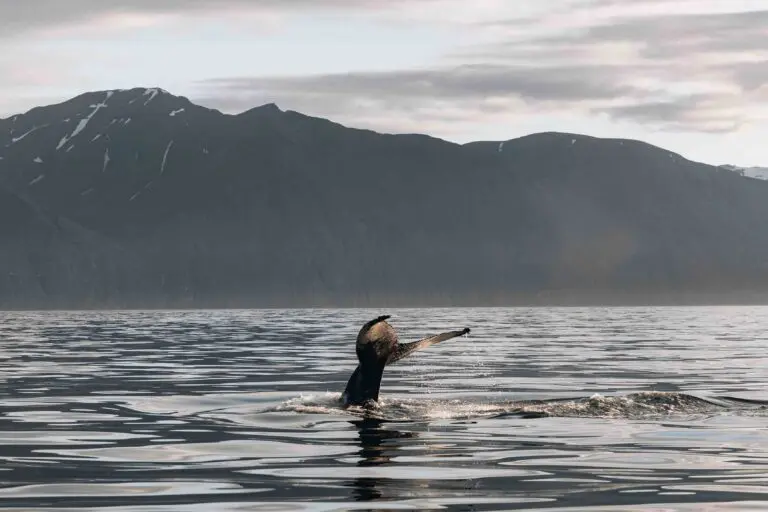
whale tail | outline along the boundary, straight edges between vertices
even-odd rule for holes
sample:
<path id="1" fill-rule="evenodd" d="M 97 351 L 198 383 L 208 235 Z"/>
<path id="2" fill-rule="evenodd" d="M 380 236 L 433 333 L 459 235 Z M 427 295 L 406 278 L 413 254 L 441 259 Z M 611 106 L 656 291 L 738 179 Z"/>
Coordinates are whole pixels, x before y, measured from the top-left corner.
<path id="1" fill-rule="evenodd" d="M 409 343 L 398 344 L 398 345 L 395 351 L 391 353 L 387 360 L 386 364 L 392 364 L 406 357 L 416 351 L 421 350 L 435 344 L 470 333 L 470 328 L 466 328 L 459 331 L 451 331 L 442 333 L 413 342 Z"/>
<path id="2" fill-rule="evenodd" d="M 396 332 L 386 321 L 390 316 L 384 315 L 365 323 L 357 337 L 356 348 L 359 364 L 349 379 L 341 398 L 345 405 L 363 405 L 368 406 L 375 403 L 378 399 L 381 380 L 385 366 L 400 360 L 414 352 L 428 347 L 434 344 L 466 334 L 471 331 L 467 328 L 461 330 L 442 333 L 410 343 L 398 344 Z"/>

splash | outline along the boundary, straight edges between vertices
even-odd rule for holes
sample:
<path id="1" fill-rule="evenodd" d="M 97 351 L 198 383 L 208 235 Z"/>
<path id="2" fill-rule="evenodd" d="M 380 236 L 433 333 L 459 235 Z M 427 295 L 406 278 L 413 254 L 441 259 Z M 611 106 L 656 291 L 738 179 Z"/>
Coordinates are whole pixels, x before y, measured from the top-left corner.
<path id="1" fill-rule="evenodd" d="M 701 398 L 681 393 L 667 392 L 641 392 L 622 396 L 607 397 L 599 394 L 595 394 L 587 398 L 575 400 L 563 401 L 519 402 L 516 410 L 509 412 L 522 414 L 557 417 L 628 418 L 632 419 L 647 418 L 679 414 L 683 415 L 704 414 L 725 410 L 726 406 Z"/>
<path id="2" fill-rule="evenodd" d="M 340 398 L 340 394 L 333 392 L 302 395 L 298 397 L 290 399 L 275 407 L 264 412 L 282 412 L 286 411 L 311 414 L 329 414 L 344 411 Z"/>
<path id="3" fill-rule="evenodd" d="M 648 419 L 669 416 L 712 414 L 727 412 L 743 412 L 751 414 L 768 414 L 768 402 L 746 402 L 726 397 L 716 398 L 702 398 L 682 393 L 666 392 L 640 392 L 622 396 L 605 396 L 598 394 L 583 398 L 567 400 L 481 402 L 469 400 L 411 399 L 400 399 L 391 397 L 381 400 L 375 410 L 356 407 L 343 408 L 338 393 L 310 394 L 288 400 L 271 410 L 313 414 L 342 414 L 375 418 L 392 421 L 464 420 L 469 419 L 512 417 L 529 418 L 554 417 Z"/>

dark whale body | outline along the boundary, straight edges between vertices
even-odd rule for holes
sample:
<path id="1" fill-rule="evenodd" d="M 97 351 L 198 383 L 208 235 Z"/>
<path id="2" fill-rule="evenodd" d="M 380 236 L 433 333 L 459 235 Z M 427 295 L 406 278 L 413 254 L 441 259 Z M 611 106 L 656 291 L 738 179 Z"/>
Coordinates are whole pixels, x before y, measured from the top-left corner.
<path id="1" fill-rule="evenodd" d="M 396 362 L 414 352 L 434 344 L 469 333 L 470 329 L 466 328 L 462 330 L 446 332 L 411 343 L 399 343 L 395 330 L 386 321 L 390 316 L 384 315 L 367 322 L 361 329 L 357 337 L 356 350 L 359 364 L 351 376 L 341 397 L 342 402 L 347 406 L 354 405 L 369 406 L 374 405 L 378 399 L 381 381 L 384 369 L 387 365 Z"/>

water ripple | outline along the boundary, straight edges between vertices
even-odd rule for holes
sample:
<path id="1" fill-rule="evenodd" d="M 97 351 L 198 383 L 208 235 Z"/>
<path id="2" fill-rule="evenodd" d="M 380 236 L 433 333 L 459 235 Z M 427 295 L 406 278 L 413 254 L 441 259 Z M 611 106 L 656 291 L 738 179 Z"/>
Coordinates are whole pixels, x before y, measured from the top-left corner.
<path id="1" fill-rule="evenodd" d="M 382 311 L 324 310 L 0 313 L 0 510 L 206 511 L 403 509 L 482 510 L 702 510 L 768 509 L 768 358 L 765 354 L 768 307 L 656 308 L 557 308 L 394 310 L 392 322 L 406 341 L 451 328 L 470 327 L 473 335 L 432 347 L 386 370 L 379 410 L 342 409 L 337 399 L 356 363 L 353 340 L 361 324 Z"/>

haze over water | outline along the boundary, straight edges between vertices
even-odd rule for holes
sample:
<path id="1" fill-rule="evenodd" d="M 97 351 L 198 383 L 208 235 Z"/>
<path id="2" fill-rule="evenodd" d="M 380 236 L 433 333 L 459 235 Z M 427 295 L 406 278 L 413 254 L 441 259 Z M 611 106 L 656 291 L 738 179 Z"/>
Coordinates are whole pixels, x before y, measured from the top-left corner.
<path id="1" fill-rule="evenodd" d="M 219 511 L 393 509 L 492 510 L 760 510 L 768 508 L 768 407 L 767 307 L 647 308 L 572 308 L 0 313 L 0 510 Z M 390 314 L 403 342 L 446 330 L 470 326 L 472 333 L 417 353 L 385 371 L 379 411 L 341 410 L 336 401 L 356 363 L 353 341 L 362 323 L 379 314 Z"/>

